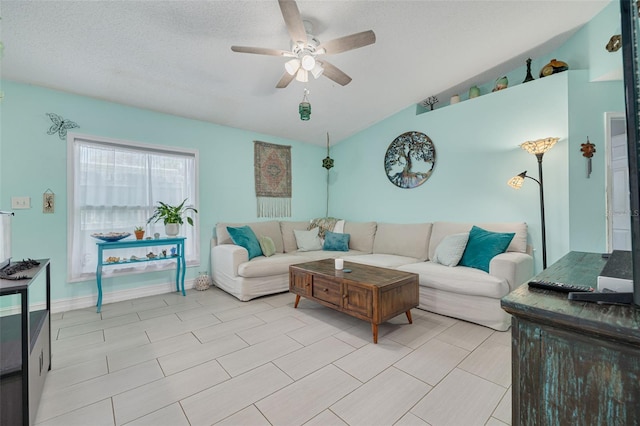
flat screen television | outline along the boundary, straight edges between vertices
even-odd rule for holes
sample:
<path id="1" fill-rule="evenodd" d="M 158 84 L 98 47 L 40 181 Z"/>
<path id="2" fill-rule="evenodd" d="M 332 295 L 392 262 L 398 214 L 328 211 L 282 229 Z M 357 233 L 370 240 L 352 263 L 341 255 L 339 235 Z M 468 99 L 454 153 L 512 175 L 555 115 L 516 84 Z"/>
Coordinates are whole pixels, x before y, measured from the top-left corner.
<path id="1" fill-rule="evenodd" d="M 631 254 L 633 274 L 633 303 L 640 307 L 640 172 L 640 121 L 638 115 L 640 111 L 640 55 L 638 47 L 640 35 L 640 2 L 629 0 L 620 0 L 621 12 L 622 46 L 624 80 L 626 109 L 626 117 L 628 148 L 631 230 L 631 237 L 632 247 Z"/>

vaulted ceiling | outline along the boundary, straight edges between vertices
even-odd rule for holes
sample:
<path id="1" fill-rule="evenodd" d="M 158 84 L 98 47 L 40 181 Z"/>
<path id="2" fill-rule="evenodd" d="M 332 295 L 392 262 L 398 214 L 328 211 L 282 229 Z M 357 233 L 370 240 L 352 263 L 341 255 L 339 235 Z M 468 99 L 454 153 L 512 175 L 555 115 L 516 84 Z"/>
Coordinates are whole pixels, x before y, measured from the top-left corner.
<path id="1" fill-rule="evenodd" d="M 304 83 L 293 80 L 285 89 L 274 88 L 283 74 L 287 58 L 231 52 L 230 45 L 254 46 L 290 50 L 290 39 L 277 0 L 143 1 L 2 1 L 0 8 L 4 54 L 1 65 L 2 78 L 37 85 L 142 108 L 320 145 L 325 144 L 327 131 L 336 142 L 423 100 L 462 84 L 484 83 L 508 71 L 523 65 L 526 58 L 548 54 L 610 3 L 606 0 L 538 1 L 513 0 L 441 1 L 354 1 L 297 1 L 302 18 L 311 22 L 314 34 L 321 42 L 369 29 L 378 37 L 374 45 L 326 57 L 354 80 L 344 87 L 324 77 Z M 297 109 L 307 87 L 312 108 L 311 121 L 301 122 Z"/>

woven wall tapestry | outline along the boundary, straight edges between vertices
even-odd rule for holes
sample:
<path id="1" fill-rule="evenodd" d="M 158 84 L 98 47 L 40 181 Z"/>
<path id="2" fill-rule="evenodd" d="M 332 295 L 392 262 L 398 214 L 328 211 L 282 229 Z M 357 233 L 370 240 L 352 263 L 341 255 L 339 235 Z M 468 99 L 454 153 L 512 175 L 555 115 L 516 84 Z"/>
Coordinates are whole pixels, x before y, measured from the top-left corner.
<path id="1" fill-rule="evenodd" d="M 255 186 L 257 201 L 257 217 L 291 217 L 291 147 L 262 142 L 254 141 L 254 162 Z"/>

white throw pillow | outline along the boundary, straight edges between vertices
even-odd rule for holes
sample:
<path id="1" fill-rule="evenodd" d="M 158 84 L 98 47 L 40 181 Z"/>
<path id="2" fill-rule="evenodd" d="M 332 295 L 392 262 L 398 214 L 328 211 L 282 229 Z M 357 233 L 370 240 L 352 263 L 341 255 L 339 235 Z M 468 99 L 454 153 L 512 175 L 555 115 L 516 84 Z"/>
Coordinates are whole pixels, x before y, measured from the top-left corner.
<path id="1" fill-rule="evenodd" d="M 318 229 L 317 227 L 308 231 L 304 230 L 293 230 L 298 248 L 298 251 L 307 251 L 322 250 L 322 243 L 319 237 L 318 233 Z"/>
<path id="2" fill-rule="evenodd" d="M 464 233 L 452 234 L 445 237 L 436 248 L 432 261 L 447 266 L 452 267 L 457 266 L 463 255 L 469 238 L 469 232 Z"/>

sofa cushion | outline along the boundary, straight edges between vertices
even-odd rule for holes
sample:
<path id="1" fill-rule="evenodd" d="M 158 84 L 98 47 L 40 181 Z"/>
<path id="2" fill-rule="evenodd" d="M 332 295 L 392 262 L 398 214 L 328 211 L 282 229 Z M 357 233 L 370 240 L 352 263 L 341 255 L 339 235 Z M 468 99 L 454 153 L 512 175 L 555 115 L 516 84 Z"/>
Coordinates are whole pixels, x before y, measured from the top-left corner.
<path id="1" fill-rule="evenodd" d="M 420 262 L 420 260 L 412 257 L 401 256 L 390 254 L 366 254 L 362 255 L 352 255 L 344 257 L 345 262 L 352 262 L 381 267 L 386 268 L 396 268 L 403 265 Z"/>
<path id="2" fill-rule="evenodd" d="M 446 266 L 453 267 L 457 266 L 465 251 L 469 237 L 469 233 L 460 233 L 458 234 L 452 234 L 445 237 L 436 248 L 432 261 Z"/>
<path id="3" fill-rule="evenodd" d="M 396 268 L 403 271 L 410 272 L 419 274 L 419 285 L 454 293 L 477 296 L 481 296 L 499 299 L 505 296 L 509 293 L 510 289 L 508 282 L 503 278 L 493 276 L 481 270 L 462 266 L 458 266 L 453 268 L 432 262 L 428 261 L 404 265 Z"/>
<path id="4" fill-rule="evenodd" d="M 261 249 L 264 256 L 269 257 L 275 254 L 276 251 L 274 242 L 273 241 L 270 237 L 266 236 L 260 236 L 258 239 L 260 246 Z"/>
<path id="5" fill-rule="evenodd" d="M 323 250 L 330 251 L 340 251 L 349 252 L 349 244 L 350 234 L 340 233 L 336 233 L 326 230 L 324 236 L 325 238 L 323 246 Z"/>
<path id="6" fill-rule="evenodd" d="M 514 236 L 514 233 L 498 233 L 485 230 L 474 225 L 469 234 L 469 239 L 460 263 L 461 266 L 467 266 L 489 272 L 489 264 L 492 258 L 499 254 L 504 253 Z"/>
<path id="7" fill-rule="evenodd" d="M 527 224 L 523 222 L 504 222 L 502 223 L 476 223 L 475 225 L 489 231 L 496 232 L 513 232 L 515 235 L 506 251 L 509 252 L 516 252 L 527 253 Z M 445 236 L 456 233 L 469 232 L 474 224 L 470 223 L 442 222 L 434 222 L 429 245 L 429 259 L 433 258 L 436 249 L 440 242 Z"/>
<path id="8" fill-rule="evenodd" d="M 233 243 L 226 229 L 227 226 L 238 227 L 245 225 L 249 226 L 253 230 L 255 235 L 260 236 L 268 236 L 273 240 L 276 248 L 276 252 L 283 253 L 284 248 L 283 243 L 282 234 L 280 230 L 280 223 L 277 221 L 263 221 L 265 222 L 241 223 L 218 223 L 216 226 L 216 232 L 217 244 L 233 244 Z"/>
<path id="9" fill-rule="evenodd" d="M 244 247 L 248 252 L 248 259 L 250 260 L 255 257 L 263 255 L 259 241 L 252 229 L 247 225 L 239 227 L 227 227 L 227 230 L 234 244 Z"/>
<path id="10" fill-rule="evenodd" d="M 406 224 L 400 224 L 378 223 L 373 246 L 373 253 L 382 254 L 391 254 L 415 258 L 423 261 L 428 259 L 428 250 L 432 224 L 430 223 Z"/>
<path id="11" fill-rule="evenodd" d="M 288 274 L 289 266 L 290 265 L 302 262 L 299 257 L 291 254 L 278 253 L 270 257 L 257 257 L 247 262 L 241 263 L 238 267 L 238 275 L 245 278 L 258 278 L 277 275 Z"/>
<path id="12" fill-rule="evenodd" d="M 294 230 L 294 234 L 297 242 L 298 251 L 307 251 L 322 250 L 322 245 L 318 233 L 318 228 L 314 228 L 308 231 Z"/>
<path id="13" fill-rule="evenodd" d="M 307 230 L 309 223 L 308 221 L 280 221 L 280 227 L 283 241 L 284 249 L 284 253 L 296 252 L 298 248 L 294 233 L 294 229 L 301 230 Z"/>
<path id="14" fill-rule="evenodd" d="M 376 222 L 352 222 L 346 221 L 344 225 L 344 233 L 350 234 L 349 247 L 351 249 L 361 251 L 368 253 L 372 253 L 373 250 L 374 238 L 376 234 L 377 224 Z"/>

